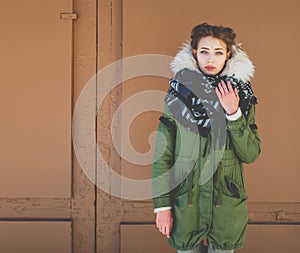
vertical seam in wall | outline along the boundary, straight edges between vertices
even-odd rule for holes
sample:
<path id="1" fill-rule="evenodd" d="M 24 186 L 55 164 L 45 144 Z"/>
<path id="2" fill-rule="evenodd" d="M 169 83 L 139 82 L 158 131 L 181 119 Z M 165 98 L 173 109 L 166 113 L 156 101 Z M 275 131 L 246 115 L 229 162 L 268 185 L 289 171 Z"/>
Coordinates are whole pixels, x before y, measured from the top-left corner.
<path id="1" fill-rule="evenodd" d="M 71 165 L 70 163 L 71 169 L 70 194 L 71 194 L 70 199 L 69 205 L 70 205 L 71 227 L 71 239 L 70 243 L 72 253 L 74 252 L 74 222 L 72 216 L 73 216 L 72 212 L 74 195 L 74 161 L 75 157 L 74 154 L 75 150 L 73 150 L 73 130 L 72 126 L 73 120 L 73 116 L 75 105 L 75 91 L 74 93 L 75 87 L 75 35 L 75 29 L 74 22 L 72 19 L 71 36 L 71 40 L 72 38 L 71 45 L 71 58 L 72 56 L 71 65 L 71 102 L 70 100 L 71 106 L 71 137 L 71 144 L 70 142 L 71 148 L 70 146 Z M 71 3 L 71 12 L 74 12 L 74 1 L 76 0 L 72 0 Z"/>
<path id="2" fill-rule="evenodd" d="M 111 0 L 110 3 L 110 29 L 111 27 L 110 34 L 110 45 L 111 55 L 110 55 L 113 59 L 113 1 Z"/>
<path id="3" fill-rule="evenodd" d="M 72 36 L 71 39 L 72 39 L 71 44 L 71 58 L 72 56 L 71 65 L 71 102 L 70 100 L 71 106 L 71 132 L 71 141 L 70 145 L 71 145 L 70 149 L 71 163 L 70 161 L 71 171 L 71 181 L 70 189 L 71 193 L 70 202 L 70 208 L 72 205 L 72 199 L 74 195 L 74 163 L 73 158 L 74 160 L 73 146 L 72 133 L 73 135 L 72 128 L 72 123 L 74 108 L 72 107 L 75 107 L 74 100 L 75 102 L 74 96 L 75 72 L 75 46 L 74 48 L 75 40 L 75 33 L 74 22 L 72 19 L 72 23 L 71 30 L 72 28 L 71 35 Z M 72 2 L 71 11 L 73 14 L 74 10 L 74 0 Z"/>
<path id="4" fill-rule="evenodd" d="M 121 59 L 123 59 L 123 0 L 119 0 L 120 8 L 119 12 L 120 16 L 120 19 L 118 25 L 120 25 L 120 55 Z M 119 224 L 119 252 L 121 252 L 121 221 Z M 121 158 L 120 161 L 120 169 L 119 173 L 122 174 L 122 153 L 120 153 Z M 121 88 L 121 94 L 120 101 L 122 101 L 122 85 Z M 122 117 L 121 115 L 120 124 L 122 124 Z M 120 138 L 120 145 L 122 141 L 121 135 Z M 122 65 L 121 70 L 123 73 L 123 67 Z M 122 190 L 122 185 L 121 187 L 121 192 Z M 124 212 L 124 210 L 121 211 Z M 123 207 L 122 208 L 123 210 Z"/>
<path id="5" fill-rule="evenodd" d="M 97 151 L 97 143 L 98 138 L 97 123 L 98 113 L 97 115 L 98 105 L 98 67 L 99 49 L 98 51 L 99 40 L 98 35 L 99 37 L 98 31 L 99 21 L 98 23 L 99 15 L 98 17 L 99 9 L 98 11 L 99 5 L 99 0 L 96 0 L 96 26 L 96 31 L 95 36 L 96 34 L 95 42 L 96 50 L 95 48 L 96 58 L 96 70 L 95 68 L 96 74 L 96 91 L 95 89 L 96 95 L 96 101 L 95 105 L 96 105 L 95 111 L 96 115 L 95 120 L 95 135 L 96 139 L 95 148 L 95 176 L 94 197 L 94 221 L 95 219 L 94 228 L 94 253 L 98 252 L 97 251 L 97 201 L 97 174 L 97 160 L 98 156 Z"/>

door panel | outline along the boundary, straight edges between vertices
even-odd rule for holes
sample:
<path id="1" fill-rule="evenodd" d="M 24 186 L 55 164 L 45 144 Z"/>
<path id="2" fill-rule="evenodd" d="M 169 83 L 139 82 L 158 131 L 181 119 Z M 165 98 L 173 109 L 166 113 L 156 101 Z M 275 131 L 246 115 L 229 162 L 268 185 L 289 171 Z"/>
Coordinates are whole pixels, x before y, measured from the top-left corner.
<path id="1" fill-rule="evenodd" d="M 167 240 L 165 236 L 158 232 L 155 225 L 145 224 L 121 224 L 121 238 L 120 249 L 121 247 L 120 253 L 128 253 L 137 252 L 150 253 L 154 252 L 159 253 L 175 253 L 176 251 L 168 246 Z"/>
<path id="2" fill-rule="evenodd" d="M 64 253 L 71 253 L 71 222 L 0 222 L 0 238 L 1 252 L 10 253 L 42 253 L 51 253 L 55 252 Z"/>
<path id="3" fill-rule="evenodd" d="M 271 253 L 293 252 L 297 252 L 300 246 L 299 236 L 300 234 L 300 225 L 276 225 L 278 226 L 270 225 L 249 225 L 248 227 L 246 240 L 245 247 L 241 250 L 237 251 L 237 253 L 266 253 L 273 252 Z"/>
<path id="4" fill-rule="evenodd" d="M 269 253 L 296 252 L 300 245 L 299 239 L 300 227 L 299 225 L 280 225 L 276 226 L 272 225 L 249 225 L 247 232 L 247 235 L 244 248 L 240 250 L 236 250 L 236 253 Z M 147 224 L 121 224 L 121 249 L 120 253 L 142 252 L 147 253 L 155 252 L 160 253 L 175 253 L 176 251 L 168 246 L 167 239 L 158 232 L 155 225 Z"/>
<path id="5" fill-rule="evenodd" d="M 86 253 L 95 251 L 95 186 L 85 175 L 71 149 L 71 127 L 72 111 L 83 87 L 95 73 L 96 65 L 96 1 L 84 0 L 35 0 L 21 1 L 0 1 L 0 12 L 2 20 L 0 26 L 1 37 L 0 44 L 1 65 L 0 86 L 0 113 L 1 117 L 0 134 L 0 222 L 0 252 L 61 252 Z M 61 20 L 61 13 L 71 13 L 80 11 L 80 19 L 67 19 L 76 15 L 66 15 Z"/>
<path id="6" fill-rule="evenodd" d="M 11 1 L 1 1 L 0 6 L 1 23 L 0 28 L 1 38 L 0 42 L 1 68 L 0 83 L 1 87 L 0 100 L 0 113 L 1 117 L 0 136 L 1 141 L 0 148 L 0 197 L 70 197 L 71 163 L 71 81 L 72 59 L 72 20 L 60 20 L 60 12 L 72 12 L 72 0 L 57 0 L 45 1 L 33 0 L 23 1 L 13 0 Z"/>

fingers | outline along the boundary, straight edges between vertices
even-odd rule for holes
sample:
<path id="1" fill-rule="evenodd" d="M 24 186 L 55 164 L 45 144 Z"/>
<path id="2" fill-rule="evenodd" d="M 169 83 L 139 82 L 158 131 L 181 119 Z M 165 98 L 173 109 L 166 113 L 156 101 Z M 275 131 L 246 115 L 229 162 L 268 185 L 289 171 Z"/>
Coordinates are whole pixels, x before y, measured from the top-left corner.
<path id="1" fill-rule="evenodd" d="M 227 85 L 224 80 L 221 80 L 218 84 L 215 90 L 220 102 L 226 113 L 230 115 L 235 112 L 236 112 L 239 104 L 239 97 L 237 88 L 233 88 L 233 87 L 229 81 L 227 81 Z"/>
<path id="2" fill-rule="evenodd" d="M 227 82 L 227 86 L 226 83 L 225 84 L 224 80 L 221 80 L 218 85 L 216 91 L 216 92 L 219 91 L 219 95 L 223 97 L 224 96 L 228 94 L 229 93 L 233 93 L 234 91 L 232 86 L 230 82 L 228 80 Z"/>
<path id="3" fill-rule="evenodd" d="M 164 235 L 166 235 L 167 226 L 163 226 L 161 230 L 161 233 Z"/>
<path id="4" fill-rule="evenodd" d="M 167 236 L 169 239 L 170 235 L 170 234 L 172 226 L 169 224 L 167 225 L 165 225 L 159 228 L 159 230 L 162 234 Z"/>
<path id="5" fill-rule="evenodd" d="M 228 90 L 230 93 L 234 92 L 233 88 L 230 82 L 228 80 L 227 82 L 227 86 Z"/>
<path id="6" fill-rule="evenodd" d="M 172 227 L 172 220 L 169 220 L 171 221 L 167 224 L 157 224 L 157 227 L 160 232 L 164 235 L 165 235 L 169 238 Z"/>
<path id="7" fill-rule="evenodd" d="M 238 96 L 238 91 L 236 87 L 234 90 L 236 96 L 238 97 L 239 95 Z"/>
<path id="8" fill-rule="evenodd" d="M 156 226 L 160 232 L 164 235 L 166 235 L 169 239 L 172 226 L 173 222 L 173 218 L 171 214 L 170 210 L 168 211 L 163 211 L 158 213 L 157 215 L 156 222 Z"/>
<path id="9" fill-rule="evenodd" d="M 222 99 L 228 97 L 234 97 L 239 98 L 238 92 L 237 88 L 233 88 L 233 87 L 229 81 L 227 81 L 227 85 L 224 80 L 221 80 L 218 84 L 216 88 L 215 87 L 215 91 L 219 99 Z"/>
<path id="10" fill-rule="evenodd" d="M 225 96 L 226 93 L 228 93 L 228 88 L 223 80 L 221 80 L 220 84 L 219 82 L 219 87 L 221 95 L 224 96 Z"/>
<path id="11" fill-rule="evenodd" d="M 227 87 L 225 83 L 222 79 L 218 84 L 216 88 L 215 89 L 217 95 L 220 100 L 221 98 L 225 97 L 225 95 L 229 93 L 229 88 L 230 87 L 231 91 L 232 89 L 232 87 L 230 83 L 228 82 L 226 83 L 230 85 Z"/>
<path id="12" fill-rule="evenodd" d="M 165 233 L 166 231 L 165 235 L 167 236 L 168 239 L 170 236 L 170 230 L 171 230 L 170 226 L 167 226 L 166 229 Z"/>

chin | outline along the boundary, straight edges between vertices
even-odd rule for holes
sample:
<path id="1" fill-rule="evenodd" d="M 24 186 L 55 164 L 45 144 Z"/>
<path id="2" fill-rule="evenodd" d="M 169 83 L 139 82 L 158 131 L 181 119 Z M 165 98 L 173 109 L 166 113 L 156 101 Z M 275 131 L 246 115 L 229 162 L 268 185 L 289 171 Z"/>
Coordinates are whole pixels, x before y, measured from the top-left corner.
<path id="1" fill-rule="evenodd" d="M 215 75 L 219 72 L 215 71 L 204 71 L 203 70 L 204 74 L 209 75 Z"/>

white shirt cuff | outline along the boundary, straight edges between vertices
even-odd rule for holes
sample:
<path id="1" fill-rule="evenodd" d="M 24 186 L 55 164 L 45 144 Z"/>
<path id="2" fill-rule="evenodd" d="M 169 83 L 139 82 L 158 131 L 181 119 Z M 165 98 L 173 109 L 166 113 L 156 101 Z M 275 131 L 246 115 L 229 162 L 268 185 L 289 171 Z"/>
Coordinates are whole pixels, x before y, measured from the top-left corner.
<path id="1" fill-rule="evenodd" d="M 170 206 L 165 206 L 167 207 L 162 207 L 156 208 L 154 209 L 154 213 L 158 213 L 159 211 L 163 211 L 170 210 L 173 208 Z"/>
<path id="2" fill-rule="evenodd" d="M 229 121 L 233 121 L 236 120 L 242 116 L 242 113 L 240 108 L 238 108 L 237 112 L 232 115 L 227 115 L 226 113 L 226 117 Z"/>

